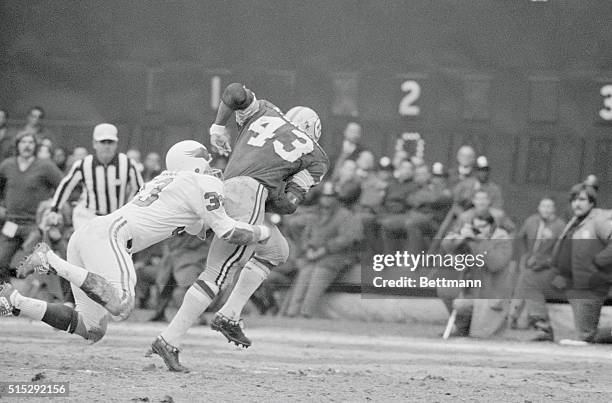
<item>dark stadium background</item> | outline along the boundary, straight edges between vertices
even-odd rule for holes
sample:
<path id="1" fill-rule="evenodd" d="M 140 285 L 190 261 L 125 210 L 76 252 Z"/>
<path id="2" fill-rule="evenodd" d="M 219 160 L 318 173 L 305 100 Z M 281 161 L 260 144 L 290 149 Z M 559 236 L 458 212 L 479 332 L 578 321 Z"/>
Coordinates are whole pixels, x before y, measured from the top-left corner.
<path id="1" fill-rule="evenodd" d="M 592 172 L 601 178 L 603 206 L 610 206 L 612 185 L 612 126 L 598 114 L 605 107 L 600 88 L 612 82 L 612 2 L 589 0 L 551 0 L 543 3 L 524 0 L 298 1 L 51 1 L 4 1 L 0 3 L 0 105 L 9 111 L 14 125 L 20 125 L 30 105 L 44 106 L 49 124 L 64 146 L 90 145 L 91 126 L 104 120 L 119 124 L 123 150 L 131 146 L 144 152 L 163 151 L 179 138 L 202 138 L 215 113 L 211 105 L 211 83 L 216 75 L 221 87 L 235 79 L 247 83 L 259 96 L 270 99 L 284 109 L 297 104 L 312 106 L 321 114 L 324 126 L 323 144 L 332 156 L 339 147 L 343 126 L 353 118 L 365 124 L 365 144 L 379 155 L 391 154 L 398 134 L 417 131 L 426 139 L 426 161 L 451 162 L 459 145 L 469 143 L 491 159 L 493 180 L 502 185 L 508 213 L 520 220 L 532 211 L 544 192 L 564 198 L 570 186 Z M 397 112 L 402 97 L 401 84 L 415 80 L 422 93 L 412 104 L 420 107 L 418 116 L 402 116 Z"/>

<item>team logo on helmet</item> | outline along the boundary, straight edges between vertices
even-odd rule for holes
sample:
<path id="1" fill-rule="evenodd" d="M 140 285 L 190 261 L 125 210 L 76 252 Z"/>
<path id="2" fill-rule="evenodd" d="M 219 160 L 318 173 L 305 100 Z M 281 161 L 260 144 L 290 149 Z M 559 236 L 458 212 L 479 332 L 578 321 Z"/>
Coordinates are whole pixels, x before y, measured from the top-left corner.
<path id="1" fill-rule="evenodd" d="M 199 147 L 197 148 L 192 150 L 188 150 L 184 153 L 188 156 L 196 158 L 201 158 L 207 161 L 211 161 L 211 156 L 207 149 L 203 147 Z"/>

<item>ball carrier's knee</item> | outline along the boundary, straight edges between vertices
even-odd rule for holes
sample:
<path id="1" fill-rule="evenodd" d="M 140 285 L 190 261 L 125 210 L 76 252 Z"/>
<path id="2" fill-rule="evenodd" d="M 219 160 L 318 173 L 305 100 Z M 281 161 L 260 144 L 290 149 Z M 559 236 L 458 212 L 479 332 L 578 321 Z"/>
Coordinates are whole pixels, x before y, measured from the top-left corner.
<path id="1" fill-rule="evenodd" d="M 243 270 L 251 270 L 255 272 L 263 279 L 267 278 L 271 270 L 272 270 L 277 266 L 268 261 L 261 259 L 256 256 L 254 256 L 247 262 Z"/>

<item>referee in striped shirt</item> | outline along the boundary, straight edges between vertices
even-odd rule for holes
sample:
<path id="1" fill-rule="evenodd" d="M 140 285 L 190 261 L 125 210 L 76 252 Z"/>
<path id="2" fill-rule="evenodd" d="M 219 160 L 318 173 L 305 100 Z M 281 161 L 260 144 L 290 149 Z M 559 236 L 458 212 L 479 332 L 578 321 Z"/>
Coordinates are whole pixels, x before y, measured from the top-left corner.
<path id="1" fill-rule="evenodd" d="M 126 204 L 138 191 L 143 183 L 143 179 L 134 162 L 123 153 L 117 153 L 117 128 L 113 125 L 104 123 L 96 126 L 93 132 L 93 146 L 95 153 L 75 162 L 67 175 L 62 180 L 54 194 L 52 209 L 52 214 L 57 214 L 78 184 L 82 184 L 83 189 L 80 199 L 73 211 L 73 224 L 75 231 L 96 216 L 109 214 Z M 51 222 L 57 221 L 58 217 L 50 217 Z"/>

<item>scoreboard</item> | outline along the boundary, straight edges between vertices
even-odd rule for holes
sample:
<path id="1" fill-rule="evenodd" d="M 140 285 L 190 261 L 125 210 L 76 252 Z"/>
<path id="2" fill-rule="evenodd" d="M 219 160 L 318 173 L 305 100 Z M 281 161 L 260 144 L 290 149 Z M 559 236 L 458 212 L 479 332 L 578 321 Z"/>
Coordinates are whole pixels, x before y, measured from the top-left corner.
<path id="1" fill-rule="evenodd" d="M 350 121 L 357 121 L 364 126 L 364 145 L 378 156 L 391 156 L 396 146 L 402 143 L 412 150 L 423 152 L 427 163 L 439 161 L 449 166 L 454 164 L 456 150 L 463 144 L 473 145 L 478 153 L 487 156 L 492 166 L 492 179 L 502 186 L 506 198 L 513 199 L 508 211 L 521 216 L 527 211 L 532 211 L 537 199 L 545 194 L 564 194 L 571 186 L 592 173 L 600 177 L 603 198 L 607 198 L 612 185 L 609 156 L 612 151 L 612 71 L 529 71 L 524 68 L 482 70 L 409 66 L 403 71 L 378 68 L 360 71 L 326 71 L 304 68 L 296 71 L 251 68 L 247 66 L 228 68 L 207 68 L 197 63 L 178 62 L 144 69 L 138 82 L 144 88 L 142 100 L 130 98 L 128 104 L 122 105 L 123 97 L 116 97 L 113 106 L 119 110 L 127 110 L 138 102 L 145 107 L 145 125 L 133 133 L 131 145 L 146 152 L 150 150 L 162 151 L 178 140 L 186 138 L 206 139 L 205 132 L 215 116 L 221 92 L 229 82 L 244 82 L 258 97 L 268 99 L 284 110 L 296 105 L 310 106 L 321 115 L 323 126 L 322 144 L 332 158 L 339 152 L 343 128 Z M 131 69 L 130 78 L 139 75 Z"/>
<path id="2" fill-rule="evenodd" d="M 300 103 L 314 107 L 328 124 L 324 134 L 332 150 L 339 145 L 342 127 L 347 121 L 355 120 L 367 127 L 385 129 L 386 133 L 366 133 L 366 144 L 382 155 L 393 152 L 394 139 L 406 132 L 419 132 L 426 141 L 426 158 L 431 159 L 431 153 L 445 163 L 463 141 L 472 143 L 483 153 L 497 152 L 494 148 L 501 138 L 516 137 L 526 144 L 526 151 L 538 154 L 546 161 L 546 153 L 555 152 L 564 141 L 586 141 L 585 147 L 594 142 L 603 145 L 609 140 L 612 121 L 612 72 L 592 72 L 565 74 L 550 72 L 499 71 L 491 72 L 444 69 L 428 71 L 409 69 L 405 72 L 377 71 L 331 73 L 310 77 L 308 72 L 257 70 L 203 69 L 199 66 L 180 65 L 158 71 L 153 79 L 151 98 L 155 109 L 162 111 L 170 121 L 185 119 L 210 121 L 216 110 L 221 92 L 228 83 L 235 81 L 245 82 L 258 96 L 271 100 L 284 110 Z M 544 184 L 550 174 L 525 175 L 525 181 Z M 537 168 L 545 169 L 545 163 L 536 163 Z M 451 148 L 451 152 L 431 148 Z"/>

